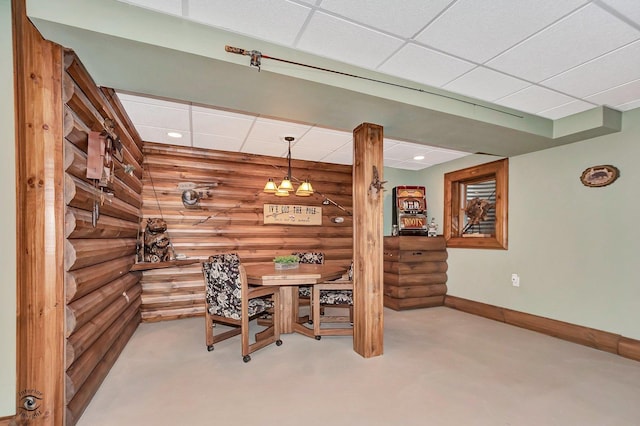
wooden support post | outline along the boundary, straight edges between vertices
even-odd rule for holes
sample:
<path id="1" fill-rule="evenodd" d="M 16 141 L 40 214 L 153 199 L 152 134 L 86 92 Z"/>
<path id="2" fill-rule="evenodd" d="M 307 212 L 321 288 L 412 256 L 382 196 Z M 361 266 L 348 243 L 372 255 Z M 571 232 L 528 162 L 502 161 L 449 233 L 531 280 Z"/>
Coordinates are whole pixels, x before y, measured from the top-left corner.
<path id="1" fill-rule="evenodd" d="M 17 230 L 17 367 L 16 424 L 43 425 L 64 425 L 64 322 L 65 318 L 63 253 L 64 225 L 63 182 L 63 115 L 61 85 L 62 69 L 62 47 L 43 39 L 27 17 L 25 0 L 13 0 L 15 86 L 16 90 Z"/>
<path id="2" fill-rule="evenodd" d="M 353 188 L 354 228 L 353 232 L 354 278 L 354 350 L 365 358 L 383 355 L 383 242 L 382 231 L 383 209 L 383 192 L 375 184 L 383 179 L 383 127 L 374 124 L 364 123 L 354 129 Z"/>

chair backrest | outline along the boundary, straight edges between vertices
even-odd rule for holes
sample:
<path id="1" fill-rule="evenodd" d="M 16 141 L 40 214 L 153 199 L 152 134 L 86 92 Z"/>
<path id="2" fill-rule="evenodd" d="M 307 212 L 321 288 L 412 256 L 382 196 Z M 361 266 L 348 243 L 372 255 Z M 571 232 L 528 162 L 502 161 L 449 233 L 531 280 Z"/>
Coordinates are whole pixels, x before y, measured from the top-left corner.
<path id="1" fill-rule="evenodd" d="M 242 294 L 242 283 L 240 273 L 240 260 L 237 254 L 230 253 L 211 256 L 208 262 L 203 262 L 203 271 L 206 288 L 205 294 L 207 306 L 206 307 L 210 314 L 223 316 L 238 319 L 240 318 Z"/>
<path id="2" fill-rule="evenodd" d="M 295 252 L 291 254 L 299 257 L 299 263 L 312 264 L 324 264 L 324 252 Z"/>

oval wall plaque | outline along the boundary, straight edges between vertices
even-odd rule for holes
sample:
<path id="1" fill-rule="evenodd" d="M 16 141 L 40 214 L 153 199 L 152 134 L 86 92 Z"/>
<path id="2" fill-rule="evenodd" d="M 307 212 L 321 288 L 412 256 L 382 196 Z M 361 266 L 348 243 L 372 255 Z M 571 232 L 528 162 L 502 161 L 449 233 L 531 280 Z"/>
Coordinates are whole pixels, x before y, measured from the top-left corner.
<path id="1" fill-rule="evenodd" d="M 606 186 L 614 182 L 619 176 L 619 170 L 615 167 L 611 165 L 599 165 L 597 166 L 589 167 L 582 172 L 580 179 L 585 186 L 592 187 L 601 187 Z"/>

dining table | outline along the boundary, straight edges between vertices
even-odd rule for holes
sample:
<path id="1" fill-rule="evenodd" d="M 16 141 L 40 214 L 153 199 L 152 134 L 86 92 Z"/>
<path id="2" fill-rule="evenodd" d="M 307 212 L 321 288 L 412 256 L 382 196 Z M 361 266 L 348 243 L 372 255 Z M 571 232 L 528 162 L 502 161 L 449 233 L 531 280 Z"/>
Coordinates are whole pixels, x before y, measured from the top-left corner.
<path id="1" fill-rule="evenodd" d="M 313 329 L 309 328 L 298 322 L 299 313 L 298 296 L 298 287 L 302 285 L 312 285 L 341 278 L 347 271 L 347 267 L 343 266 L 327 264 L 299 264 L 296 268 L 277 270 L 273 264 L 245 265 L 248 285 L 280 286 L 280 332 L 284 334 L 296 332 L 313 338 Z"/>

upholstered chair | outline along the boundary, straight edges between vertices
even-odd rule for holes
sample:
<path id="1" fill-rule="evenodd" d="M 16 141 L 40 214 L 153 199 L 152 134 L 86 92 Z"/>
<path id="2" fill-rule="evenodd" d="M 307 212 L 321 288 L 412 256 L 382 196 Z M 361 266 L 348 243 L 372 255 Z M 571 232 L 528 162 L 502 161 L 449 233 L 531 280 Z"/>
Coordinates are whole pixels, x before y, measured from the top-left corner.
<path id="1" fill-rule="evenodd" d="M 313 286 L 312 299 L 312 317 L 315 339 L 320 340 L 321 336 L 334 335 L 353 335 L 353 261 L 351 264 L 345 277 L 337 280 L 324 282 Z M 339 308 L 337 307 L 348 309 L 348 315 L 328 315 L 329 309 L 323 309 L 328 307 Z M 344 326 L 323 327 L 322 324 L 341 323 Z"/>
<path id="2" fill-rule="evenodd" d="M 310 264 L 324 264 L 324 259 L 325 257 L 323 252 L 295 252 L 291 254 L 299 257 L 299 263 Z M 311 286 L 299 286 L 299 306 L 308 306 L 311 310 Z M 312 322 L 312 315 L 310 311 L 309 316 L 300 316 L 298 322 Z"/>
<path id="3" fill-rule="evenodd" d="M 214 344 L 241 333 L 243 362 L 247 362 L 251 359 L 250 354 L 270 344 L 275 342 L 277 346 L 281 346 L 279 323 L 279 287 L 275 286 L 253 287 L 248 286 L 245 270 L 236 254 L 222 254 L 211 256 L 208 261 L 203 263 L 203 272 L 205 283 L 205 319 L 206 345 L 209 352 L 214 349 Z M 274 321 L 265 329 L 255 334 L 255 343 L 250 343 L 249 324 L 250 320 L 270 309 L 274 316 Z M 230 330 L 215 334 L 217 323 L 233 327 Z"/>

